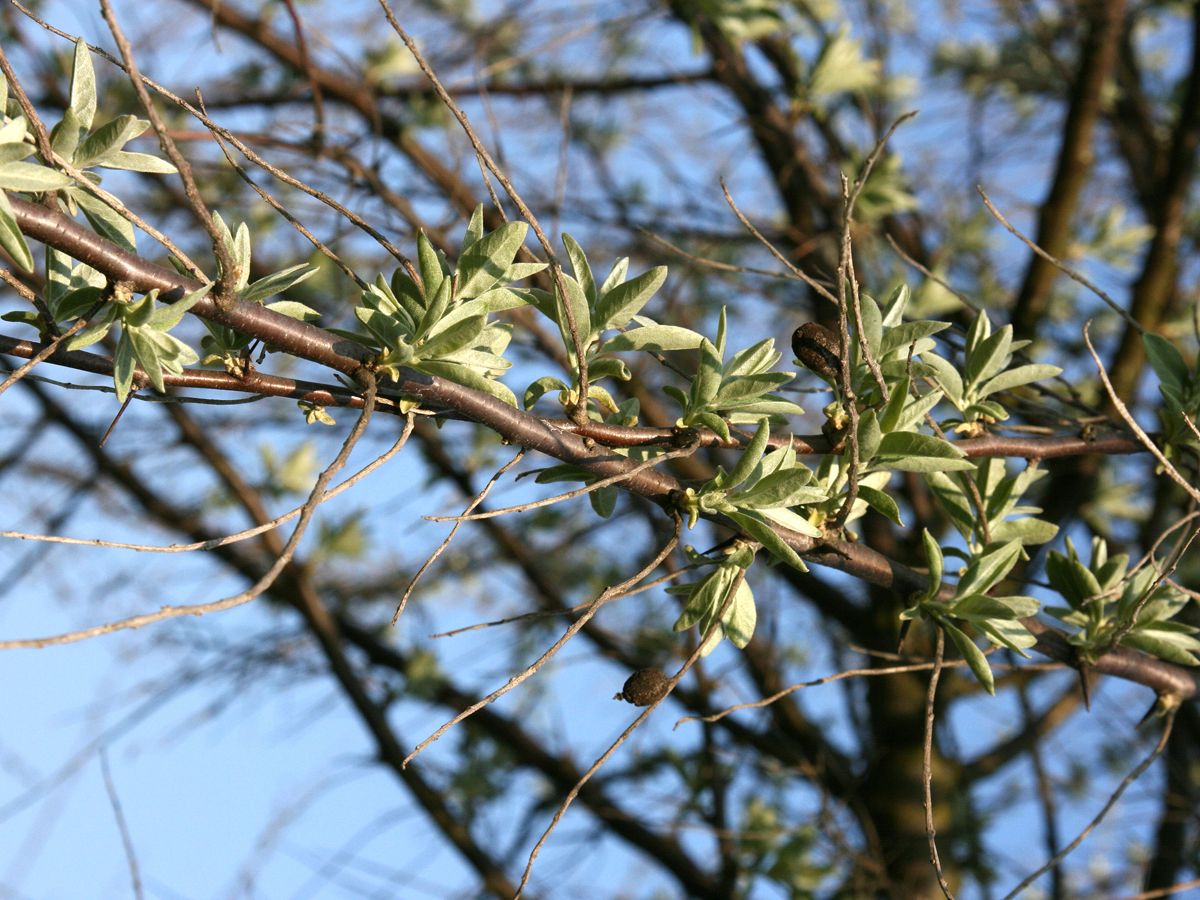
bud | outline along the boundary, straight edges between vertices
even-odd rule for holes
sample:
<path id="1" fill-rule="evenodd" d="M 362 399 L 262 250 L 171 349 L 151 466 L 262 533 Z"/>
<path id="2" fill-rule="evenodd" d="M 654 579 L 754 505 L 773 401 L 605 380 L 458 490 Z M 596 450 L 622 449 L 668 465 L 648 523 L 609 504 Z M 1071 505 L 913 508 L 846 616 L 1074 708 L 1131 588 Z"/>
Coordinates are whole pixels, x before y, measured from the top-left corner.
<path id="1" fill-rule="evenodd" d="M 841 370 L 840 341 L 838 335 L 828 328 L 815 322 L 809 322 L 796 329 L 792 337 L 792 346 L 796 359 L 806 367 L 823 378 L 833 383 L 838 383 Z"/>
<path id="2" fill-rule="evenodd" d="M 624 685 L 622 691 L 614 695 L 614 699 L 623 700 L 637 706 L 647 706 L 660 700 L 666 693 L 669 680 L 661 670 L 654 668 L 645 668 L 634 672 L 629 676 Z"/>

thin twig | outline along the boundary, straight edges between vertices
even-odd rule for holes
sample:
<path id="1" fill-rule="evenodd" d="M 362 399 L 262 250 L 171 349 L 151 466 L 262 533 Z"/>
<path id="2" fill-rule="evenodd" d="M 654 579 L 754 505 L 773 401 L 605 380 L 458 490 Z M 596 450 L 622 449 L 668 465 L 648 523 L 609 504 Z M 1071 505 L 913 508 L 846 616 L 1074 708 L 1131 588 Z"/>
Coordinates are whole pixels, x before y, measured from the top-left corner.
<path id="1" fill-rule="evenodd" d="M 463 633 L 525 621 L 545 619 L 568 615 L 585 610 L 591 605 L 592 600 L 563 609 L 547 610 L 537 610 L 487 622 L 483 622 L 429 635 L 430 640 L 456 636 Z M 695 568 L 695 565 L 688 565 L 645 583 L 638 587 L 624 592 L 623 597 L 631 597 L 678 578 Z"/>
<path id="2" fill-rule="evenodd" d="M 136 900 L 141 900 L 144 896 L 138 862 L 134 849 L 131 836 L 110 769 L 106 747 L 102 745 L 99 750 L 100 767 L 105 788 L 120 836 L 129 871 L 132 892 Z"/>
<path id="3" fill-rule="evenodd" d="M 220 278 L 216 287 L 218 302 L 232 302 L 236 294 L 236 285 L 241 273 L 198 188 L 188 161 L 180 152 L 170 135 L 142 80 L 132 49 L 113 12 L 110 0 L 100 0 L 101 11 L 124 62 L 128 78 L 158 138 L 160 147 L 177 170 L 189 205 L 202 228 L 208 236 L 221 269 Z"/>
<path id="4" fill-rule="evenodd" d="M 442 103 L 458 121 L 477 155 L 497 179 L 534 232 L 546 255 L 553 278 L 560 294 L 562 306 L 575 349 L 581 396 L 572 412 L 572 419 L 580 423 L 586 422 L 589 391 L 587 356 L 583 341 L 587 336 L 580 333 L 556 254 L 537 218 L 491 155 L 471 125 L 466 115 L 447 91 L 412 37 L 398 22 L 387 0 L 378 0 L 389 23 L 410 51 L 424 74 L 429 79 Z"/>
<path id="5" fill-rule="evenodd" d="M 390 624 L 395 626 L 415 588 L 422 576 L 442 554 L 449 545 L 462 524 L 462 520 L 458 519 L 444 539 L 428 557 L 411 579 L 396 609 Z M 527 452 L 523 447 L 513 457 L 492 476 L 480 492 L 473 498 L 464 511 L 464 515 L 468 514 L 484 500 L 501 477 L 520 461 Z"/>
<path id="6" fill-rule="evenodd" d="M 935 664 L 930 662 L 889 667 L 852 669 L 804 682 L 794 684 L 758 701 L 748 702 L 734 705 L 714 714 L 706 716 L 686 716 L 679 719 L 674 727 L 690 721 L 716 722 L 735 712 L 747 709 L 762 708 L 771 705 L 784 697 L 803 689 L 814 687 L 855 677 L 872 677 L 931 670 Z M 943 667 L 966 666 L 966 661 L 944 662 Z M 886 654 L 895 658 L 898 654 Z"/>
<path id="7" fill-rule="evenodd" d="M 257 526 L 223 536 L 190 543 L 162 545 L 118 542 L 101 539 L 75 538 L 57 535 L 36 534 L 10 530 L 0 530 L 0 538 L 16 539 L 36 542 L 115 549 L 154 553 L 180 553 L 210 550 L 247 540 L 272 530 L 301 514 L 304 509 L 302 505 Z M 407 433 L 401 435 L 387 451 L 327 492 L 322 502 L 336 497 L 388 462 L 403 448 Z"/>
<path id="8" fill-rule="evenodd" d="M 733 582 L 711 625 L 701 637 L 695 649 L 677 672 L 669 680 L 661 696 L 647 707 L 622 733 L 580 778 L 558 807 L 550 823 L 531 851 L 518 888 L 517 898 L 528 883 L 534 863 L 541 849 L 576 797 L 591 778 L 629 737 L 673 691 L 677 684 L 699 659 L 710 639 L 722 625 L 724 615 L 732 604 L 745 576 L 745 570 L 740 570 Z"/>
<path id="9" fill-rule="evenodd" d="M 1124 778 L 1097 814 L 1079 834 L 1065 847 L 1043 865 L 1020 882 L 1013 890 L 1006 894 L 1003 900 L 1013 900 L 1044 873 L 1057 864 L 1081 844 L 1086 837 L 1095 829 L 1120 798 L 1128 787 L 1136 781 L 1162 753 L 1173 730 L 1174 712 L 1168 714 L 1160 737 L 1151 753 L 1144 759 Z"/>
<path id="10" fill-rule="evenodd" d="M 943 665 L 945 635 L 939 627 L 936 634 L 935 656 L 925 703 L 922 773 L 925 826 L 931 861 L 935 871 L 939 886 L 947 900 L 953 900 L 953 895 L 944 875 L 936 842 L 936 831 L 934 823 L 932 793 L 932 757 L 936 691 Z"/>
<path id="11" fill-rule="evenodd" d="M 590 621 L 600 608 L 612 600 L 624 596 L 628 590 L 635 586 L 661 565 L 677 546 L 682 528 L 682 518 L 677 512 L 674 516 L 674 527 L 673 534 L 651 561 L 633 576 L 617 585 L 609 587 L 596 598 L 579 618 L 571 624 L 561 637 L 534 662 L 512 677 L 500 688 L 472 704 L 445 723 L 413 749 L 403 760 L 402 766 L 406 766 L 426 747 L 436 741 L 452 727 L 521 684 L 535 673 Z"/>
<path id="12" fill-rule="evenodd" d="M 268 590 L 291 560 L 317 508 L 326 498 L 325 487 L 336 472 L 340 470 L 366 428 L 374 408 L 376 385 L 372 375 L 364 370 L 361 377 L 368 381 L 363 410 L 334 460 L 320 474 L 301 512 L 296 526 L 278 557 L 264 575 L 253 585 L 245 591 L 211 602 L 179 606 L 164 606 L 155 612 L 140 614 L 100 625 L 48 637 L 0 641 L 0 650 L 23 648 L 36 648 L 77 642 L 121 630 L 138 628 L 164 620 L 184 616 L 200 616 L 233 608 L 249 602 Z M 416 420 L 411 416 L 406 426 L 404 439 L 410 434 Z"/>
<path id="13" fill-rule="evenodd" d="M 837 299 L 828 288 L 795 265 L 768 240 L 750 221 L 737 206 L 723 178 L 720 182 L 726 202 L 744 228 L 754 237 L 779 261 L 798 279 L 804 283 L 820 296 L 829 301 L 837 304 Z"/>
<path id="14" fill-rule="evenodd" d="M 1168 476 L 1180 486 L 1195 502 L 1200 503 L 1200 490 L 1189 483 L 1178 471 L 1136 421 L 1124 403 L 1118 396 L 1105 368 L 1091 342 L 1089 332 L 1091 320 L 1084 324 L 1083 333 L 1085 344 L 1097 367 L 1102 382 L 1115 410 L 1135 434 L 1144 447 L 1156 458 Z"/>
<path id="15" fill-rule="evenodd" d="M 1012 225 L 992 202 L 981 185 L 976 188 L 988 210 L 1004 228 L 1019 239 L 1032 251 L 1053 265 L 1073 280 L 1087 288 L 1124 319 L 1129 325 L 1140 333 L 1145 333 L 1144 327 L 1134 319 L 1130 313 L 1122 307 L 1092 281 L 1039 246 Z"/>
<path id="16" fill-rule="evenodd" d="M 697 448 L 689 447 L 671 451 L 644 461 L 624 472 L 601 479 L 577 489 L 536 501 L 478 513 L 453 516 L 424 516 L 426 520 L 435 522 L 452 521 L 458 522 L 483 520 L 513 513 L 523 512 L 551 505 L 578 497 L 610 485 L 618 483 L 636 475 L 640 472 L 666 461 L 693 454 Z"/>
<path id="17" fill-rule="evenodd" d="M 61 343 L 86 327 L 89 323 L 89 316 L 84 316 L 77 321 L 64 332 L 54 337 L 24 364 L 12 371 L 0 386 L 0 394 L 4 393 L 10 387 L 26 375 L 38 364 L 54 354 Z"/>

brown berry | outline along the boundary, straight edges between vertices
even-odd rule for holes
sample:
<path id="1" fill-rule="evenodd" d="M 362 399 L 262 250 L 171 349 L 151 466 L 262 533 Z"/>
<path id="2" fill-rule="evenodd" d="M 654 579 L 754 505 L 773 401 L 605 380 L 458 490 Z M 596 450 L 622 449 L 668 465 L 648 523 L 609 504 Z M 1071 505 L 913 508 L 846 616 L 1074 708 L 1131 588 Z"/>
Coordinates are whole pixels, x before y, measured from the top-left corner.
<path id="1" fill-rule="evenodd" d="M 813 372 L 829 381 L 836 383 L 840 376 L 841 367 L 840 342 L 838 335 L 827 327 L 814 322 L 808 322 L 796 329 L 792 337 L 792 347 L 797 360 Z"/>
<path id="2" fill-rule="evenodd" d="M 645 668 L 634 672 L 629 676 L 624 685 L 622 691 L 614 695 L 614 699 L 623 700 L 637 706 L 647 706 L 661 699 L 666 693 L 669 681 L 668 677 L 660 670 L 656 668 Z"/>

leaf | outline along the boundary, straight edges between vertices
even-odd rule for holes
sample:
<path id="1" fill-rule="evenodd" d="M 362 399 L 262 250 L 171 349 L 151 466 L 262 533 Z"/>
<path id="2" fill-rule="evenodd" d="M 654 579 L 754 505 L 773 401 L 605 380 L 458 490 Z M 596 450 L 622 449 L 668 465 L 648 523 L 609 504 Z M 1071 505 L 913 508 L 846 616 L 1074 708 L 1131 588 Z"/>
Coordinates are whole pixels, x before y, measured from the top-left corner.
<path id="1" fill-rule="evenodd" d="M 1025 384 L 1053 377 L 1061 373 L 1062 369 L 1058 366 L 1042 364 L 1030 364 L 1016 367 L 1002 372 L 991 379 L 978 388 L 977 395 L 981 398 L 1000 391 L 1007 390 Z"/>
<path id="2" fill-rule="evenodd" d="M 914 472 L 961 471 L 972 470 L 974 466 L 957 447 L 947 441 L 928 435 L 909 432 L 894 432 L 882 436 L 877 455 L 872 464 L 876 468 Z"/>
<path id="3" fill-rule="evenodd" d="M 38 164 L 15 161 L 0 165 L 0 189 L 34 192 L 41 192 L 59 189 L 70 184 L 72 180 L 62 173 Z"/>
<path id="4" fill-rule="evenodd" d="M 439 255 L 422 229 L 417 236 L 418 259 L 424 295 L 426 304 L 430 303 L 440 288 L 445 275 Z"/>
<path id="5" fill-rule="evenodd" d="M 929 586 L 924 596 L 925 600 L 932 600 L 936 598 L 939 592 L 944 572 L 944 558 L 940 545 L 927 529 L 922 529 L 922 540 L 927 566 L 929 570 L 928 577 Z"/>
<path id="6" fill-rule="evenodd" d="M 114 357 L 113 381 L 117 398 L 120 403 L 124 403 L 132 387 L 132 380 L 135 364 L 132 343 L 124 332 L 119 340 Z"/>
<path id="7" fill-rule="evenodd" d="M 667 267 L 659 266 L 613 288 L 601 297 L 596 304 L 596 326 L 598 331 L 625 327 L 633 316 L 639 313 L 643 307 L 657 291 L 667 276 Z"/>
<path id="8" fill-rule="evenodd" d="M 774 507 L 757 510 L 757 513 L 765 519 L 778 525 L 809 537 L 816 538 L 823 537 L 823 531 L 806 518 L 787 508 Z"/>
<path id="9" fill-rule="evenodd" d="M 165 332 L 176 326 L 182 319 L 185 313 L 204 297 L 208 294 L 213 285 L 209 284 L 188 294 L 178 302 L 162 307 L 154 311 L 147 321 L 149 327 Z"/>
<path id="10" fill-rule="evenodd" d="M 485 316 L 480 316 L 460 322 L 417 347 L 418 357 L 422 359 L 445 357 L 471 345 L 483 332 L 485 327 Z"/>
<path id="11" fill-rule="evenodd" d="M 73 59 L 69 107 L 83 128 L 87 130 L 91 127 L 96 110 L 97 93 L 95 76 L 87 43 L 80 38 L 75 45 Z"/>
<path id="12" fill-rule="evenodd" d="M 127 142 L 143 133 L 149 126 L 149 122 L 132 115 L 125 115 L 118 117 L 99 127 L 88 136 L 76 150 L 73 162 L 78 168 L 87 168 L 95 165 L 109 154 L 120 150 Z"/>
<path id="13" fill-rule="evenodd" d="M 922 357 L 923 362 L 931 368 L 938 383 L 947 399 L 960 411 L 964 408 L 964 387 L 961 375 L 958 371 L 950 362 L 935 354 L 927 354 Z"/>
<path id="14" fill-rule="evenodd" d="M 742 531 L 761 544 L 774 557 L 792 566 L 802 572 L 808 572 L 807 567 L 798 553 L 779 536 L 769 524 L 760 518 L 758 512 L 740 511 L 727 512 L 728 517 L 739 526 Z"/>
<path id="15" fill-rule="evenodd" d="M 985 655 L 968 636 L 952 624 L 944 620 L 939 620 L 940 625 L 953 642 L 966 661 L 979 682 L 990 694 L 995 695 L 994 677 Z"/>
<path id="16" fill-rule="evenodd" d="M 980 555 L 972 558 L 956 588 L 956 594 L 965 595 L 972 593 L 983 593 L 989 590 L 1011 570 L 1021 556 L 1021 541 L 1015 540 L 1002 545 L 993 546 Z"/>
<path id="17" fill-rule="evenodd" d="M 744 649 L 752 638 L 756 625 L 757 615 L 753 592 L 743 577 L 738 583 L 733 600 L 722 621 L 722 628 L 725 637 L 739 649 Z"/>
<path id="18" fill-rule="evenodd" d="M 1148 332 L 1143 334 L 1142 338 L 1147 358 L 1162 384 L 1182 393 L 1185 389 L 1189 380 L 1189 370 L 1179 350 L 1170 342 L 1156 334 Z"/>
<path id="19" fill-rule="evenodd" d="M 613 513 L 620 490 L 614 484 L 589 492 L 587 496 L 594 511 L 602 518 L 608 519 Z"/>
<path id="20" fill-rule="evenodd" d="M 990 378 L 1002 369 L 1009 355 L 1012 338 L 1012 325 L 1007 325 L 981 341 L 977 347 L 967 355 L 966 366 L 966 381 L 971 384 L 978 384 Z"/>
<path id="21" fill-rule="evenodd" d="M 132 346 L 133 352 L 140 366 L 144 370 L 152 385 L 158 393 L 165 393 L 165 387 L 159 351 L 157 346 L 141 328 L 125 328 L 122 337 L 127 336 Z"/>
<path id="22" fill-rule="evenodd" d="M 603 296 L 620 284 L 625 280 L 628 271 L 629 259 L 626 257 L 620 259 L 615 263 L 599 289 L 598 296 Z"/>
<path id="23" fill-rule="evenodd" d="M 11 256 L 18 267 L 27 272 L 32 272 L 34 267 L 31 252 L 17 223 L 15 213 L 6 195 L 0 190 L 0 246 Z"/>
<path id="24" fill-rule="evenodd" d="M 884 492 L 861 483 L 858 487 L 858 496 L 874 509 L 896 524 L 903 526 L 898 506 L 893 498 Z"/>
<path id="25" fill-rule="evenodd" d="M 118 150 L 113 150 L 104 155 L 93 163 L 93 166 L 118 170 L 125 170 L 151 174 L 174 174 L 178 171 L 174 165 L 168 161 L 147 153 Z"/>
<path id="26" fill-rule="evenodd" d="M 858 449 L 860 464 L 868 465 L 878 451 L 882 441 L 883 436 L 874 410 L 868 409 L 862 413 L 859 420 L 858 439 Z"/>
<path id="27" fill-rule="evenodd" d="M 67 190 L 67 194 L 80 208 L 94 231 L 130 252 L 136 252 L 136 235 L 133 225 L 105 202 L 85 192 L 81 189 L 72 187 Z"/>
<path id="28" fill-rule="evenodd" d="M 769 423 L 765 419 L 759 422 L 757 430 L 732 470 L 723 478 L 714 479 L 720 489 L 730 490 L 746 480 L 758 465 L 765 451 L 769 438 Z"/>
<path id="29" fill-rule="evenodd" d="M 811 473 L 802 467 L 776 471 L 763 477 L 742 493 L 731 499 L 739 507 L 759 509 L 784 508 L 805 504 L 819 503 L 827 499 L 827 492 L 822 488 L 811 484 Z"/>
<path id="30" fill-rule="evenodd" d="M 698 348 L 704 339 L 702 335 L 690 329 L 679 326 L 665 325 L 651 325 L 632 329 L 617 335 L 606 342 L 601 348 L 602 352 L 635 351 L 645 350 L 660 351 L 692 350 Z"/>
<path id="31" fill-rule="evenodd" d="M 880 343 L 880 357 L 886 356 L 894 351 L 903 351 L 900 355 L 906 357 L 908 345 L 940 332 L 949 327 L 951 323 L 935 321 L 915 321 L 897 325 L 889 329 L 884 333 Z"/>
<path id="32" fill-rule="evenodd" d="M 498 283 L 503 277 L 515 258 L 526 236 L 528 225 L 523 222 L 509 222 L 474 243 L 464 251 L 458 262 L 457 285 L 454 299 L 468 299 L 484 292 Z"/>
<path id="33" fill-rule="evenodd" d="M 572 265 L 572 269 L 576 280 L 580 285 L 591 307 L 595 308 L 598 298 L 598 293 L 590 265 L 583 250 L 573 237 L 563 232 L 562 240 Z"/>
<path id="34" fill-rule="evenodd" d="M 560 379 L 553 376 L 544 376 L 537 379 L 526 388 L 523 399 L 524 408 L 529 409 L 543 396 L 551 391 L 565 391 L 570 388 Z"/>

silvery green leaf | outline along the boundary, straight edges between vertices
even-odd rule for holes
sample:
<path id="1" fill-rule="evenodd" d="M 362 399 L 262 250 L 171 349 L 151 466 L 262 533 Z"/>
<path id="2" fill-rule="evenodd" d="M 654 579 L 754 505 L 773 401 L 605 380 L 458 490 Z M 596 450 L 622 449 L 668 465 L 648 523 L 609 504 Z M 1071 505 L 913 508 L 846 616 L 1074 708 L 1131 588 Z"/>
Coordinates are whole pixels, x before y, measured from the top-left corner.
<path id="1" fill-rule="evenodd" d="M 755 434 L 747 445 L 734 467 L 724 479 L 716 479 L 722 489 L 729 490 L 744 482 L 758 465 L 765 451 L 769 437 L 769 422 L 764 418 L 759 424 Z"/>
<path id="2" fill-rule="evenodd" d="M 178 171 L 174 165 L 168 161 L 147 153 L 119 150 L 112 150 L 93 162 L 92 166 L 120 170 L 125 170 L 151 174 L 174 174 Z"/>
<path id="3" fill-rule="evenodd" d="M 789 509 L 776 507 L 757 511 L 763 518 L 780 526 L 813 538 L 820 538 L 824 536 L 821 529 L 813 524 L 806 518 Z"/>
<path id="4" fill-rule="evenodd" d="M 959 471 L 973 470 L 974 466 L 957 447 L 939 438 L 914 432 L 893 432 L 882 437 L 873 465 L 883 469 L 918 472 Z"/>
<path id="5" fill-rule="evenodd" d="M 132 115 L 124 115 L 114 119 L 92 132 L 77 148 L 73 162 L 78 168 L 87 168 L 95 165 L 109 154 L 120 150 L 129 140 L 142 134 L 149 127 L 149 122 Z"/>
<path id="6" fill-rule="evenodd" d="M 743 577 L 737 584 L 733 600 L 722 621 L 722 629 L 725 637 L 739 649 L 744 649 L 752 638 L 756 625 L 756 609 L 753 592 Z"/>
<path id="7" fill-rule="evenodd" d="M 599 297 L 591 268 L 583 250 L 573 237 L 563 232 L 562 240 L 572 265 L 572 269 L 575 279 L 580 285 L 591 307 L 595 308 Z"/>
<path id="8" fill-rule="evenodd" d="M 768 338 L 738 352 L 724 368 L 726 377 L 757 375 L 769 369 L 777 363 L 782 356 L 779 352 L 774 349 L 774 339 Z"/>
<path id="9" fill-rule="evenodd" d="M 185 313 L 189 310 L 211 290 L 212 285 L 208 284 L 195 291 L 191 292 L 178 302 L 158 308 L 151 314 L 146 323 L 150 327 L 160 331 L 167 331 L 179 324 Z"/>
<path id="10" fill-rule="evenodd" d="M 616 286 L 601 295 L 596 304 L 596 328 L 598 332 L 611 329 L 619 329 L 625 327 L 628 323 L 654 295 L 665 280 L 667 273 L 666 266 L 658 266 L 630 280 Z"/>
<path id="11" fill-rule="evenodd" d="M 944 572 L 944 557 L 940 546 L 927 529 L 922 529 L 922 538 L 926 564 L 929 570 L 928 577 L 929 587 L 923 599 L 934 600 L 938 595 Z"/>
<path id="12" fill-rule="evenodd" d="M 542 376 L 529 385 L 524 393 L 523 402 L 524 408 L 529 409 L 543 396 L 551 391 L 565 391 L 570 389 L 562 380 L 552 376 Z"/>
<path id="13" fill-rule="evenodd" d="M 0 189 L 17 191 L 40 192 L 60 189 L 71 183 L 71 179 L 62 173 L 39 164 L 14 161 L 0 165 Z"/>
<path id="14" fill-rule="evenodd" d="M 85 41 L 80 39 L 76 41 L 74 50 L 70 94 L 68 107 L 82 128 L 89 129 L 92 125 L 96 109 L 97 94 L 95 75 L 90 56 L 90 52 Z"/>
<path id="15" fill-rule="evenodd" d="M 1016 367 L 1000 373 L 983 384 L 978 390 L 978 396 L 985 397 L 991 394 L 1019 386 L 1053 377 L 1061 373 L 1062 369 L 1058 366 L 1042 364 L 1029 364 Z"/>
<path id="16" fill-rule="evenodd" d="M 943 620 L 939 623 L 966 661 L 979 682 L 991 694 L 995 694 L 994 677 L 985 655 L 966 634 L 949 622 Z"/>
<path id="17" fill-rule="evenodd" d="M 895 351 L 903 351 L 900 356 L 906 356 L 909 345 L 940 332 L 949 327 L 951 323 L 934 321 L 915 321 L 901 324 L 889 329 L 883 334 L 880 344 L 880 357 L 886 356 Z"/>
<path id="18" fill-rule="evenodd" d="M 114 357 L 114 365 L 113 376 L 115 392 L 119 402 L 124 403 L 131 389 L 135 363 L 132 344 L 127 335 L 123 333 L 118 343 Z"/>
<path id="19" fill-rule="evenodd" d="M 973 593 L 984 593 L 988 591 L 1010 571 L 1021 556 L 1021 541 L 1014 540 L 1002 545 L 990 547 L 982 554 L 972 558 L 958 584 L 956 593 L 963 596 Z"/>
<path id="20" fill-rule="evenodd" d="M 482 333 L 485 326 L 485 316 L 479 316 L 472 319 L 465 320 L 440 333 L 419 346 L 418 353 L 422 359 L 444 357 L 471 346 Z"/>
<path id="21" fill-rule="evenodd" d="M 513 262 L 524 241 L 528 228 L 525 222 L 509 222 L 475 242 L 463 252 L 458 262 L 457 284 L 454 300 L 474 298 L 499 283 Z"/>
<path id="22" fill-rule="evenodd" d="M 760 543 L 774 557 L 792 566 L 802 572 L 807 572 L 807 567 L 795 550 L 782 539 L 757 511 L 728 511 L 726 515 L 747 535 Z"/>
<path id="23" fill-rule="evenodd" d="M 620 284 L 625 280 L 628 271 L 629 259 L 626 257 L 620 259 L 615 263 L 599 289 L 598 296 L 603 296 Z"/>
<path id="24" fill-rule="evenodd" d="M 136 253 L 136 231 L 131 223 L 105 202 L 76 187 L 67 188 L 67 194 L 80 208 L 94 231 L 126 250 Z"/>
<path id="25" fill-rule="evenodd" d="M 858 487 L 858 496 L 871 507 L 899 526 L 903 526 L 898 506 L 893 498 L 884 492 L 861 483 Z"/>
<path id="26" fill-rule="evenodd" d="M 248 286 L 242 295 L 242 301 L 260 303 L 265 299 L 288 290 L 318 273 L 319 269 L 304 263 L 297 265 L 272 273 L 257 280 Z"/>
<path id="27" fill-rule="evenodd" d="M 981 342 L 966 358 L 966 383 L 977 385 L 993 377 L 1005 366 L 1009 357 L 1012 338 L 1012 325 L 1006 325 Z"/>
<path id="28" fill-rule="evenodd" d="M 15 213 L 6 195 L 0 190 L 0 246 L 11 256 L 18 267 L 27 272 L 33 272 L 33 261 L 31 252 L 17 223 Z"/>
<path id="29" fill-rule="evenodd" d="M 606 342 L 601 348 L 602 352 L 612 352 L 634 350 L 665 351 L 690 350 L 696 349 L 704 339 L 702 335 L 690 329 L 679 326 L 663 325 L 652 325 L 633 329 L 617 335 Z"/>
<path id="30" fill-rule="evenodd" d="M 924 363 L 932 369 L 935 377 L 945 396 L 961 412 L 965 407 L 964 387 L 961 375 L 958 371 L 950 362 L 935 354 L 927 354 L 922 357 Z"/>
<path id="31" fill-rule="evenodd" d="M 418 260 L 425 300 L 426 304 L 430 303 L 440 288 L 443 280 L 446 276 L 440 256 L 422 229 L 417 235 Z"/>

